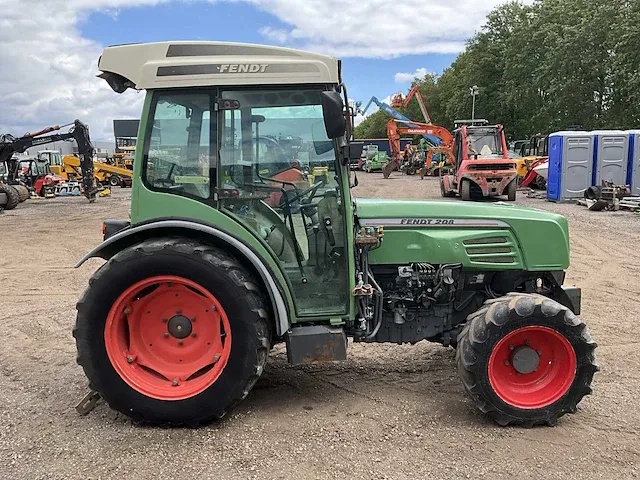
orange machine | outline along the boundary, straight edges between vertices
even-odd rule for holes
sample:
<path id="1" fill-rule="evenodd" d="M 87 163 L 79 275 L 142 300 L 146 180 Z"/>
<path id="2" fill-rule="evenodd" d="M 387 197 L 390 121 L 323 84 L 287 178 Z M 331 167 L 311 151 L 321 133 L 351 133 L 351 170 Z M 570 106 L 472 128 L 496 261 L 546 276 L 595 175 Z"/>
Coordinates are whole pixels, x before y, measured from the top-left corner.
<path id="1" fill-rule="evenodd" d="M 426 104 L 420 92 L 418 83 L 412 87 L 409 93 L 404 100 L 402 104 L 403 107 L 406 108 L 413 97 L 415 96 L 419 104 L 421 112 L 424 118 L 426 124 L 430 124 L 432 123 L 428 112 L 426 106 Z"/>
<path id="2" fill-rule="evenodd" d="M 383 172 L 384 178 L 388 178 L 393 171 L 400 168 L 404 162 L 409 162 L 412 164 L 407 165 L 407 171 L 413 171 L 414 174 L 417 169 L 423 168 L 422 174 L 431 167 L 432 160 L 435 153 L 445 153 L 447 157 L 447 163 L 452 165 L 455 163 L 452 150 L 453 146 L 453 135 L 446 128 L 429 123 L 425 123 L 411 122 L 412 125 L 399 126 L 398 123 L 408 123 L 400 120 L 392 119 L 387 122 L 387 135 L 390 147 L 391 161 L 384 167 Z M 419 135 L 431 135 L 441 139 L 442 145 L 433 147 L 428 150 L 425 160 L 424 165 L 417 166 L 413 163 L 411 158 L 404 159 L 404 153 L 400 147 L 400 139 L 402 134 Z"/>

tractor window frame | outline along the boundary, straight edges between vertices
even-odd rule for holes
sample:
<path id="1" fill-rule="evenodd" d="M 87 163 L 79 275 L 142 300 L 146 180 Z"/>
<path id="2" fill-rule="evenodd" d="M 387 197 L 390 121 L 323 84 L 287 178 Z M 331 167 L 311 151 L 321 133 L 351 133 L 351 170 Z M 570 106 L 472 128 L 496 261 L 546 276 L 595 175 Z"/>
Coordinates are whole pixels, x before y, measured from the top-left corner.
<path id="1" fill-rule="evenodd" d="M 218 88 L 185 88 L 183 89 L 159 89 L 153 91 L 146 120 L 147 120 L 144 136 L 142 165 L 140 177 L 145 188 L 153 192 L 166 193 L 192 199 L 215 207 L 215 193 L 217 189 L 217 167 L 218 159 L 217 154 L 218 136 L 217 132 L 218 118 L 216 104 Z M 168 96 L 182 96 L 180 95 L 209 96 L 209 147 L 208 151 L 209 161 L 209 191 L 206 197 L 193 194 L 183 191 L 158 186 L 150 181 L 147 176 L 149 160 L 149 153 L 151 146 L 155 116 L 159 101 Z"/>

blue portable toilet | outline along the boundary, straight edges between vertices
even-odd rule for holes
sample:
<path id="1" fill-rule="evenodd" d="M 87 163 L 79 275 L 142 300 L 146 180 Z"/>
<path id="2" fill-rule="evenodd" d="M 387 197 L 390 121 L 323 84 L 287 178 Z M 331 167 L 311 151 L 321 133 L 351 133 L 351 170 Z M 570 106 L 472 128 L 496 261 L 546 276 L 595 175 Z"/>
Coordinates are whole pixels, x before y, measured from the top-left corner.
<path id="1" fill-rule="evenodd" d="M 630 186 L 632 195 L 640 196 L 640 130 L 631 130 L 626 132 L 629 139 L 627 175 L 627 179 L 626 184 Z"/>
<path id="2" fill-rule="evenodd" d="M 547 193 L 547 199 L 553 201 L 561 201 L 582 198 L 586 189 L 592 184 L 594 157 L 595 136 L 592 132 L 576 131 L 562 131 L 549 135 L 549 151 Z"/>
<path id="3" fill-rule="evenodd" d="M 616 130 L 604 130 L 600 131 L 594 131 L 595 136 L 594 157 L 594 165 L 592 175 L 592 184 L 598 186 L 604 181 L 612 182 L 617 185 L 622 185 L 627 184 L 627 178 L 629 151 L 629 136 L 627 132 Z"/>

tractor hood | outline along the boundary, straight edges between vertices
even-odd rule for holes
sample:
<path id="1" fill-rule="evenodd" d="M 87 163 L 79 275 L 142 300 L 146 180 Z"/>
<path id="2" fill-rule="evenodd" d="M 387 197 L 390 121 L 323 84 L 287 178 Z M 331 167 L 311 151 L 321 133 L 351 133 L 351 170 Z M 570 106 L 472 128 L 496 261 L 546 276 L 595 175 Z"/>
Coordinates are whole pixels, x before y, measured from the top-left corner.
<path id="1" fill-rule="evenodd" d="M 440 201 L 421 201 L 374 199 L 356 199 L 356 216 L 360 226 L 383 226 L 385 234 L 381 247 L 371 252 L 370 261 L 374 264 L 397 264 L 410 262 L 461 263 L 466 266 L 486 270 L 505 269 L 538 271 L 563 270 L 569 266 L 569 246 L 568 223 L 565 217 L 551 212 L 503 203 L 483 203 Z"/>

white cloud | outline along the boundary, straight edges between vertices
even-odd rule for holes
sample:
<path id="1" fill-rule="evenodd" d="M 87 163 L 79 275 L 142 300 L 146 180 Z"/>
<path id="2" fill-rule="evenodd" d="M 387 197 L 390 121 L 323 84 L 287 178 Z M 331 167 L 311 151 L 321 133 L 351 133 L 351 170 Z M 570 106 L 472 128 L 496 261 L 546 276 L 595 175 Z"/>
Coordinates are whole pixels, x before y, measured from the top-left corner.
<path id="1" fill-rule="evenodd" d="M 144 93 L 129 92 L 121 95 L 113 93 L 103 80 L 97 79 L 97 61 L 103 46 L 83 36 L 78 26 L 92 11 L 102 11 L 114 16 L 125 13 L 127 8 L 173 1 L 195 1 L 191 0 L 0 0 L 0 70 L 2 74 L 0 85 L 0 133 L 21 134 L 47 125 L 63 123 L 78 118 L 89 123 L 93 139 L 112 138 L 112 119 L 117 118 L 138 118 Z M 462 50 L 466 39 L 483 23 L 486 13 L 501 0 L 459 0 L 456 4 L 446 0 L 427 0 L 420 8 L 429 14 L 416 14 L 415 5 L 407 3 L 394 5 L 394 17 L 402 19 L 401 23 L 389 21 L 388 5 L 381 0 L 343 1 L 339 0 L 235 0 L 252 4 L 276 17 L 286 28 L 265 26 L 259 31 L 268 41 L 345 57 L 387 58 L 410 54 L 438 53 L 454 53 Z M 194 0 L 215 2 L 219 0 Z M 211 38 L 216 39 L 214 30 Z"/>
<path id="2" fill-rule="evenodd" d="M 426 68 L 417 68 L 413 73 L 403 72 L 399 72 L 395 74 L 394 78 L 396 83 L 409 83 L 416 79 L 421 79 L 425 77 L 429 73 Z"/>
<path id="3" fill-rule="evenodd" d="M 266 38 L 274 41 L 280 44 L 284 44 L 286 42 L 291 38 L 291 34 L 287 31 L 282 29 L 278 29 L 270 27 L 262 27 L 259 29 L 259 33 Z"/>

